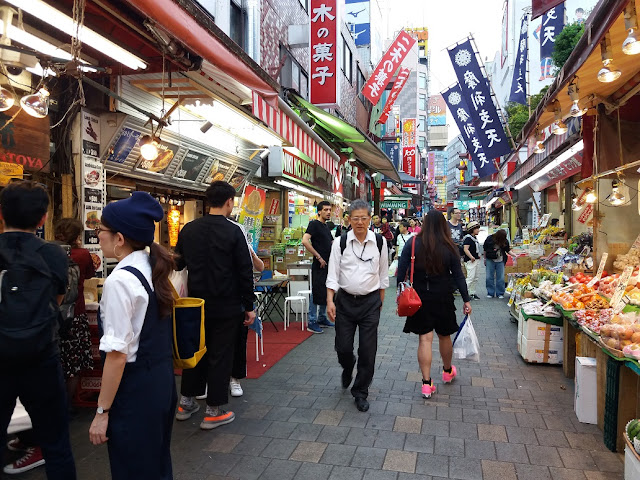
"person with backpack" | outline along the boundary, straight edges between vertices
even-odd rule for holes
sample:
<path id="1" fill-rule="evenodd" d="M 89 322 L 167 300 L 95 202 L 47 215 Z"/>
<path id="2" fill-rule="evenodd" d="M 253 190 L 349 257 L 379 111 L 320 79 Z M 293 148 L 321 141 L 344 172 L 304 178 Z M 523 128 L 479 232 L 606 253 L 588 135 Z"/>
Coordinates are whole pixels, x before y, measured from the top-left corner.
<path id="1" fill-rule="evenodd" d="M 119 262 L 104 283 L 99 315 L 99 326 L 103 333 L 100 340 L 100 351 L 105 355 L 101 386 L 96 413 L 89 430 L 90 441 L 95 445 L 107 443 L 113 480 L 143 479 L 168 480 L 173 478 L 170 447 L 173 419 L 177 398 L 173 367 L 172 348 L 173 330 L 170 316 L 174 301 L 173 292 L 169 277 L 175 266 L 172 255 L 163 247 L 154 242 L 155 224 L 163 219 L 164 212 L 158 201 L 147 193 L 135 191 L 129 198 L 110 203 L 103 209 L 100 226 L 96 229 L 101 249 L 105 257 L 115 259 Z"/>
<path id="2" fill-rule="evenodd" d="M 477 300 L 481 298 L 476 294 L 476 290 L 478 275 L 479 260 L 480 256 L 479 254 L 480 248 L 477 236 L 480 230 L 480 224 L 476 221 L 471 221 L 467 226 L 467 233 L 463 239 L 463 243 L 462 243 L 464 254 L 463 258 L 465 262 L 467 274 L 466 279 L 467 288 L 472 299 Z"/>
<path id="3" fill-rule="evenodd" d="M 429 399 L 436 390 L 431 375 L 433 333 L 435 329 L 439 342 L 439 350 L 443 364 L 442 379 L 444 383 L 451 383 L 457 375 L 456 367 L 452 363 L 453 348 L 450 336 L 458 331 L 453 291 L 458 288 L 464 301 L 463 312 L 468 315 L 472 311 L 470 300 L 462 270 L 457 247 L 452 240 L 450 231 L 444 216 L 436 210 L 431 210 L 426 214 L 423 231 L 407 243 L 400 257 L 397 275 L 398 283 L 403 282 L 409 277 L 412 266 L 412 256 L 414 256 L 413 286 L 422 301 L 422 306 L 413 316 L 407 317 L 403 332 L 417 334 L 419 338 L 417 356 L 422 375 L 422 396 Z"/>
<path id="4" fill-rule="evenodd" d="M 374 373 L 378 336 L 378 326 L 386 289 L 389 285 L 388 272 L 388 253 L 386 241 L 382 236 L 368 229 L 371 218 L 371 207 L 365 200 L 357 199 L 350 204 L 349 214 L 352 230 L 333 241 L 326 284 L 327 290 L 327 315 L 335 324 L 336 333 L 335 346 L 339 362 L 342 368 L 342 387 L 346 389 L 351 385 L 356 358 L 353 352 L 355 332 L 359 328 L 359 342 L 356 378 L 351 389 L 358 411 L 365 412 L 369 409 L 368 392 Z"/>
<path id="5" fill-rule="evenodd" d="M 486 267 L 486 279 L 487 297 L 492 298 L 496 296 L 501 299 L 504 299 L 505 289 L 504 272 L 506 263 L 510 254 L 510 247 L 505 229 L 501 229 L 486 238 L 484 245 L 484 260 Z"/>
<path id="6" fill-rule="evenodd" d="M 4 232 L 0 236 L 0 445 L 5 445 L 8 425 L 18 396 L 31 418 L 36 444 L 41 446 L 41 454 L 32 448 L 27 449 L 25 457 L 6 467 L 12 474 L 27 470 L 44 462 L 48 480 L 76 480 L 76 470 L 70 442 L 68 404 L 57 338 L 60 321 L 59 305 L 67 291 L 68 257 L 60 246 L 42 240 L 35 236 L 35 231 L 45 223 L 49 204 L 48 193 L 40 185 L 30 181 L 18 181 L 10 184 L 0 192 L 0 218 L 4 223 Z"/>
<path id="7" fill-rule="evenodd" d="M 69 285 L 75 284 L 75 298 L 70 299 L 70 309 L 63 321 L 68 323 L 61 333 L 61 340 L 60 345 L 62 366 L 66 381 L 69 401 L 73 399 L 78 386 L 80 371 L 93 369 L 93 362 L 91 350 L 91 335 L 86 310 L 84 295 L 84 280 L 95 277 L 95 267 L 89 250 L 80 247 L 82 235 L 84 231 L 83 224 L 76 218 L 63 218 L 56 223 L 54 232 L 56 240 L 69 248 L 70 263 L 68 271 Z M 66 297 L 62 305 L 67 303 Z M 67 289 L 70 293 L 73 288 Z"/>
<path id="8" fill-rule="evenodd" d="M 464 236 L 464 228 L 463 224 L 461 220 L 462 215 L 459 208 L 451 207 L 448 213 L 449 215 L 448 226 L 450 230 L 452 239 L 455 245 L 458 247 L 461 258 L 464 258 L 464 251 L 462 245 L 463 240 Z"/>

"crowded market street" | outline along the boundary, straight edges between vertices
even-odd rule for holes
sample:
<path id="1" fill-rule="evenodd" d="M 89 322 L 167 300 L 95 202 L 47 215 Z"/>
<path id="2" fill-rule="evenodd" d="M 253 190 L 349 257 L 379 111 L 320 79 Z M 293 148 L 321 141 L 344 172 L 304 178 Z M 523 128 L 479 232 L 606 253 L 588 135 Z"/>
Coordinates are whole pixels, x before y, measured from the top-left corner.
<path id="1" fill-rule="evenodd" d="M 472 301 L 474 325 L 480 342 L 480 364 L 457 360 L 459 375 L 451 385 L 444 385 L 438 376 L 436 394 L 428 401 L 420 397 L 420 376 L 416 359 L 417 336 L 401 333 L 404 321 L 395 315 L 395 287 L 388 288 L 381 318 L 376 370 L 369 397 L 371 409 L 366 413 L 357 412 L 350 394 L 340 387 L 340 368 L 333 348 L 334 330 L 326 330 L 324 335 L 314 335 L 298 346 L 258 380 L 243 380 L 244 397 L 231 399 L 230 408 L 236 412 L 236 421 L 211 432 L 199 430 L 200 417 L 174 424 L 172 447 L 175 480 L 259 479 L 264 480 L 339 480 L 420 480 L 448 478 L 473 480 L 552 479 L 621 480 L 623 467 L 622 456 L 606 449 L 598 426 L 579 423 L 574 412 L 574 380 L 565 378 L 561 366 L 525 364 L 516 349 L 517 325 L 510 321 L 506 300 L 488 299 L 483 285 L 479 287 L 480 300 Z M 94 409 L 86 409 L 71 422 L 72 443 L 80 480 L 110 479 L 106 446 L 94 447 L 89 444 L 87 433 Z M 26 480 L 45 479 L 44 470 L 37 469 L 20 476 Z M 440 357 L 435 353 L 432 371 L 441 370 Z M 461 312 L 461 298 L 456 296 L 456 305 Z"/>

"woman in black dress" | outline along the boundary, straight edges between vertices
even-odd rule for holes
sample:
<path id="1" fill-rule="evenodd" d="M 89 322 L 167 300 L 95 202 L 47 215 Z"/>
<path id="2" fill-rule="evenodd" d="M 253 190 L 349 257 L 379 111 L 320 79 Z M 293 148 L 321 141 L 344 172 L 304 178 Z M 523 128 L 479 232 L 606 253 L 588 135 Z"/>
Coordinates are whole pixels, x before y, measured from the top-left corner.
<path id="1" fill-rule="evenodd" d="M 421 299 L 423 305 L 416 314 L 407 318 L 403 332 L 419 334 L 418 361 L 423 377 L 422 394 L 423 398 L 430 398 L 436 389 L 430 375 L 432 356 L 433 330 L 438 335 L 440 352 L 443 363 L 442 379 L 444 383 L 450 383 L 457 375 L 456 367 L 452 365 L 452 344 L 451 335 L 457 332 L 458 328 L 456 318 L 453 292 L 457 288 L 460 292 L 464 302 L 463 312 L 469 315 L 472 310 L 464 276 L 463 277 L 458 249 L 452 240 L 449 228 L 443 214 L 432 209 L 425 217 L 421 233 L 409 241 L 403 250 L 399 260 L 397 275 L 399 283 L 410 276 L 412 246 L 415 246 L 414 287 Z"/>

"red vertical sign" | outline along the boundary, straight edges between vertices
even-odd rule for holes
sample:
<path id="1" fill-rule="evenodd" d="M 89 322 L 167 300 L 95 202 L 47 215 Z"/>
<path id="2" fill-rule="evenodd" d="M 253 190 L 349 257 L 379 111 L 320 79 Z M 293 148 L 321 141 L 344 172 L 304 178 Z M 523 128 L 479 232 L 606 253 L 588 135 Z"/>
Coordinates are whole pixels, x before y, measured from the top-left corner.
<path id="1" fill-rule="evenodd" d="M 417 146 L 410 146 L 408 147 L 403 147 L 403 155 L 402 170 L 409 175 L 415 177 L 417 169 Z"/>
<path id="2" fill-rule="evenodd" d="M 314 105 L 329 106 L 337 106 L 338 102 L 339 73 L 338 62 L 338 42 L 339 38 L 338 29 L 339 22 L 337 0 L 310 0 L 310 20 L 311 24 L 310 33 L 310 100 Z"/>
<path id="3" fill-rule="evenodd" d="M 376 123 L 383 124 L 387 122 L 388 118 L 396 99 L 403 88 L 409 76 L 410 69 L 402 67 L 399 72 L 380 116 Z"/>

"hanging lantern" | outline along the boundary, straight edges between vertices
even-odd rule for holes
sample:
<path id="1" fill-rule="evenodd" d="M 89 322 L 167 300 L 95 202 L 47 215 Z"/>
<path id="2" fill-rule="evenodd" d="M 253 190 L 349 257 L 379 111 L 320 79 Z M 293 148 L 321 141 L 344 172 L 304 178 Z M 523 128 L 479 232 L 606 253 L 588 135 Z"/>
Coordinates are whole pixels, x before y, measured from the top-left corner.
<path id="1" fill-rule="evenodd" d="M 180 228 L 180 211 L 175 206 L 171 206 L 171 208 L 167 215 L 168 230 L 169 236 L 169 245 L 174 248 L 177 244 Z"/>

